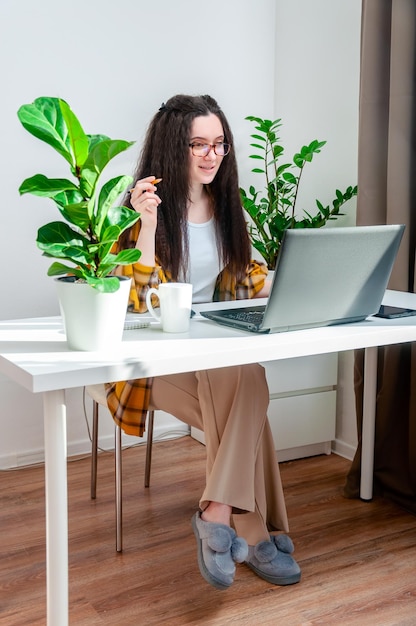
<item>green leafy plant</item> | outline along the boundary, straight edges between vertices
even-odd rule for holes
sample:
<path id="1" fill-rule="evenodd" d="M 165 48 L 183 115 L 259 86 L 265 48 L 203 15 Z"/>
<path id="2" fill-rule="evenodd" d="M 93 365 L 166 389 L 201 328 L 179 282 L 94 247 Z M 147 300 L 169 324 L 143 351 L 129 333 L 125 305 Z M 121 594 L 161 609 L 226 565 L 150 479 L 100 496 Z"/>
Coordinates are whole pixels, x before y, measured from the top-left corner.
<path id="1" fill-rule="evenodd" d="M 114 205 L 117 199 L 132 183 L 132 177 L 123 175 L 110 179 L 100 189 L 98 183 L 104 169 L 111 159 L 130 147 L 133 142 L 111 139 L 104 135 L 87 135 L 76 116 L 64 100 L 50 97 L 39 97 L 32 103 L 21 106 L 18 111 L 18 117 L 24 128 L 34 136 L 50 145 L 67 161 L 73 180 L 62 178 L 49 178 L 41 174 L 37 174 L 23 181 L 19 188 L 20 194 L 28 193 L 49 198 L 54 201 L 64 221 L 54 221 L 39 228 L 36 241 L 44 256 L 60 259 L 49 267 L 47 275 L 54 276 L 69 274 L 102 292 L 118 291 L 120 279 L 109 275 L 117 265 L 124 265 L 136 262 L 142 253 L 136 249 L 121 250 L 116 254 L 111 253 L 122 232 L 134 224 L 141 215 L 127 207 Z M 74 266 L 69 266 L 62 262 L 71 262 Z"/>
<path id="2" fill-rule="evenodd" d="M 249 144 L 258 151 L 249 158 L 261 161 L 258 167 L 253 168 L 251 172 L 261 174 L 266 180 L 263 190 L 256 190 L 254 186 L 250 186 L 248 192 L 240 187 L 240 193 L 243 206 L 251 218 L 249 225 L 249 233 L 253 245 L 262 255 L 270 269 L 274 269 L 277 257 L 284 233 L 288 228 L 320 228 L 330 220 L 334 220 L 343 214 L 339 210 L 348 200 L 357 195 L 357 186 L 350 186 L 343 192 L 336 190 L 332 205 L 325 206 L 316 199 L 317 211 L 314 215 L 303 209 L 300 216 L 296 212 L 299 187 L 305 165 L 311 162 L 314 156 L 319 153 L 326 142 L 315 140 L 295 154 L 291 163 L 280 163 L 284 150 L 277 133 L 282 124 L 280 118 L 272 121 L 249 115 L 246 120 L 254 123 L 256 132 L 250 136 L 256 142 Z"/>

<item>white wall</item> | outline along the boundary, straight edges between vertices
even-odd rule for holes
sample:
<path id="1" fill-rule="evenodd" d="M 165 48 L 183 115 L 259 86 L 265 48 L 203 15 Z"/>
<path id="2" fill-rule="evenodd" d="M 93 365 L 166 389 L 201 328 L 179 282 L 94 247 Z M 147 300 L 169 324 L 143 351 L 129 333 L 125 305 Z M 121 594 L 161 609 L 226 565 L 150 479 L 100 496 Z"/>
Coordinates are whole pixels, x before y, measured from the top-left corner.
<path id="1" fill-rule="evenodd" d="M 213 0 L 203 7 L 193 0 L 160 0 L 154 4 L 138 0 L 74 0 L 70 3 L 55 0 L 23 1 L 3 0 L 0 4 L 0 61 L 3 86 L 0 111 L 2 209 L 0 215 L 2 274 L 1 285 L 0 320 L 59 313 L 52 280 L 45 275 L 49 263 L 34 246 L 38 226 L 57 217 L 53 202 L 32 196 L 19 197 L 17 190 L 23 179 L 38 172 L 51 176 L 67 176 L 60 157 L 22 129 L 15 114 L 19 106 L 43 95 L 64 97 L 76 112 L 88 133 L 102 132 L 114 137 L 138 141 L 134 147 L 116 159 L 115 173 L 131 173 L 146 125 L 161 103 L 175 93 L 209 93 L 219 100 L 232 125 L 240 162 L 240 181 L 246 186 L 250 178 L 248 161 L 250 125 L 244 119 L 248 114 L 283 117 L 282 138 L 287 139 L 288 155 L 309 139 L 328 139 L 328 145 L 312 167 L 308 185 L 319 186 L 319 197 L 324 200 L 323 192 L 356 181 L 356 150 L 360 0 Z M 0 467 L 17 465 L 38 459 L 43 447 L 42 401 L 0 377 Z M 80 389 L 68 391 L 68 441 L 70 454 L 89 449 Z M 103 441 L 109 441 L 113 432 L 110 418 L 102 426 Z"/>
<path id="2" fill-rule="evenodd" d="M 281 138 L 287 148 L 286 157 L 291 157 L 304 145 L 315 139 L 327 142 L 319 155 L 315 155 L 313 161 L 305 166 L 300 187 L 299 206 L 315 213 L 315 198 L 326 204 L 332 203 L 337 188 L 343 191 L 349 186 L 357 184 L 358 92 L 361 0 L 281 0 L 277 2 L 276 21 L 275 116 L 282 118 Z M 346 216 L 337 220 L 336 225 L 355 224 L 355 204 L 353 201 L 346 211 Z"/>

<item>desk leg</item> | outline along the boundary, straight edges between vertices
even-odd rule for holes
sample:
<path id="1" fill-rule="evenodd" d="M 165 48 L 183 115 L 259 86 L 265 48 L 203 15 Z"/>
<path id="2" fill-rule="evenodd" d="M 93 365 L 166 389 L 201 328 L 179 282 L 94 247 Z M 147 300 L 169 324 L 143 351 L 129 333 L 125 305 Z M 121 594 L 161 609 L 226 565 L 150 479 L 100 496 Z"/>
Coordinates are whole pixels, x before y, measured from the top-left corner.
<path id="1" fill-rule="evenodd" d="M 66 459 L 67 455 L 66 432 L 66 411 L 64 390 L 44 392 L 44 425 L 45 459 L 46 511 L 46 556 L 47 578 L 47 626 L 68 626 L 68 524 L 67 501 L 67 474 Z"/>
<path id="2" fill-rule="evenodd" d="M 370 347 L 365 349 L 364 370 L 363 414 L 362 435 L 361 470 L 360 497 L 364 500 L 371 500 L 373 495 L 374 456 L 375 436 L 375 423 L 376 407 L 377 385 L 377 365 L 378 347 Z"/>

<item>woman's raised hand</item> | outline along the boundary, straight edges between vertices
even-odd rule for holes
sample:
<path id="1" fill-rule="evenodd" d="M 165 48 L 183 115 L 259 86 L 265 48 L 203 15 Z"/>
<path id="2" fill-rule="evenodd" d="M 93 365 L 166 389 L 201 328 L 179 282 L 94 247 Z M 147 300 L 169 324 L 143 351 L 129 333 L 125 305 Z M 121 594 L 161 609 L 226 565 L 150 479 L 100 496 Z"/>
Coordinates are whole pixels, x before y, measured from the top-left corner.
<path id="1" fill-rule="evenodd" d="M 157 210 L 161 200 L 156 193 L 157 189 L 155 185 L 161 181 L 161 179 L 156 179 L 153 175 L 137 181 L 134 187 L 131 191 L 131 204 L 136 211 L 140 214 L 141 223 L 140 230 L 136 246 L 141 252 L 140 263 L 147 266 L 153 267 L 155 264 L 155 236 L 157 224 Z"/>
<path id="2" fill-rule="evenodd" d="M 161 201 L 160 197 L 156 193 L 157 189 L 156 184 L 162 181 L 161 179 L 157 179 L 153 176 L 148 176 L 148 177 L 138 180 L 135 185 L 130 191 L 131 195 L 131 204 L 136 211 L 141 214 L 141 228 L 144 229 L 150 228 L 155 230 L 157 225 L 157 209 Z"/>

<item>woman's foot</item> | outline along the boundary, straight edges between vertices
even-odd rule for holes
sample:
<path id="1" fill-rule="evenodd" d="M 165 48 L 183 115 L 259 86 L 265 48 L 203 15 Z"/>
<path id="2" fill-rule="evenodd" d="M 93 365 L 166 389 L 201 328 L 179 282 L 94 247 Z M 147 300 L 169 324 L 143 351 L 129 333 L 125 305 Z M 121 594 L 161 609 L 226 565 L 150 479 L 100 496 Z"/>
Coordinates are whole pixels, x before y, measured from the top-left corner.
<path id="1" fill-rule="evenodd" d="M 291 555 L 294 549 L 291 539 L 286 535 L 270 535 L 270 541 L 262 541 L 253 546 L 249 546 L 249 551 L 245 563 L 260 577 L 272 584 L 279 585 L 289 585 L 299 582 L 301 577 L 301 571 L 299 566 Z"/>
<path id="2" fill-rule="evenodd" d="M 232 507 L 228 505 L 213 501 L 211 501 L 207 506 L 201 513 L 201 519 L 207 522 L 223 524 L 229 526 L 231 517 Z"/>
<path id="3" fill-rule="evenodd" d="M 200 512 L 196 512 L 192 519 L 192 525 L 197 542 L 198 556 L 198 563 L 201 574 L 206 581 L 218 589 L 226 589 L 233 583 L 235 572 L 235 562 L 243 563 L 247 558 L 248 554 L 248 546 L 244 539 L 237 537 L 235 531 L 225 524 L 206 521 L 203 520 Z"/>

